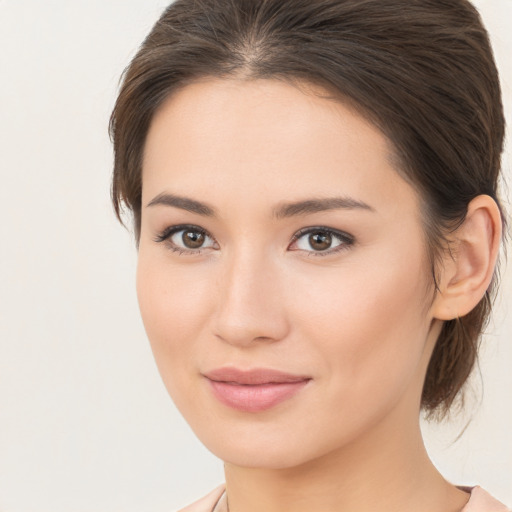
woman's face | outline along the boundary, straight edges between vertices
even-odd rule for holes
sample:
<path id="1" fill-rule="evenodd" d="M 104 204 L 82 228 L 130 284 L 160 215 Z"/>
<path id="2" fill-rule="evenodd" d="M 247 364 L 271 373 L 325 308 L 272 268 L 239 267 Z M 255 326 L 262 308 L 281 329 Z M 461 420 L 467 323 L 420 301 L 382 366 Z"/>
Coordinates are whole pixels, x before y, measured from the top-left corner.
<path id="1" fill-rule="evenodd" d="M 138 266 L 137 287 L 142 316 L 161 376 L 175 403 L 202 442 L 219 457 L 234 464 L 255 467 L 292 467 L 361 442 L 378 443 L 401 434 L 417 422 L 421 389 L 437 328 L 429 309 L 429 271 L 416 191 L 394 171 L 388 142 L 377 129 L 344 105 L 278 81 L 211 80 L 191 84 L 171 97 L 158 111 L 149 130 L 143 164 L 142 222 Z"/>

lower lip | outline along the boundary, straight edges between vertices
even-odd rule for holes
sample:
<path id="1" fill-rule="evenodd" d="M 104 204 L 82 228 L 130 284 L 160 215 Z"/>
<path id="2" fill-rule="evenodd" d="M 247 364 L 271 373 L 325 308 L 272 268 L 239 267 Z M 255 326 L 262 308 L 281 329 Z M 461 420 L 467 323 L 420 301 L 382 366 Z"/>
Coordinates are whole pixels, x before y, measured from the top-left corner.
<path id="1" fill-rule="evenodd" d="M 300 391 L 310 380 L 305 380 L 296 382 L 276 383 L 270 383 L 255 385 L 241 385 L 230 383 L 209 380 L 213 393 L 220 402 L 236 410 L 247 412 L 258 412 L 267 410 L 292 397 Z"/>

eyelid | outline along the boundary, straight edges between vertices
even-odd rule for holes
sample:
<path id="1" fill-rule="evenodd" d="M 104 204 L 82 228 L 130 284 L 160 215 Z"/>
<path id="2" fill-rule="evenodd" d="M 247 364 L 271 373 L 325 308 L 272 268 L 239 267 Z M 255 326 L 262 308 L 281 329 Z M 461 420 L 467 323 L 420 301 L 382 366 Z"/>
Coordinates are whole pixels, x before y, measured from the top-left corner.
<path id="1" fill-rule="evenodd" d="M 169 249 L 180 254 L 197 255 L 202 253 L 206 249 L 212 248 L 210 247 L 202 247 L 195 249 L 191 249 L 175 245 L 170 239 L 173 235 L 181 231 L 189 230 L 201 233 L 212 240 L 213 240 L 214 244 L 218 246 L 218 244 L 214 237 L 206 230 L 197 225 L 187 224 L 182 224 L 176 225 L 169 226 L 155 236 L 154 241 L 158 243 L 166 243 Z"/>
<path id="2" fill-rule="evenodd" d="M 312 226 L 301 229 L 293 235 L 292 245 L 305 235 L 317 232 L 321 232 L 326 233 L 341 241 L 341 243 L 333 248 L 322 251 L 313 251 L 315 250 L 308 251 L 301 249 L 293 249 L 291 250 L 306 252 L 308 255 L 316 257 L 328 256 L 341 251 L 346 250 L 355 243 L 355 238 L 351 235 L 343 231 L 325 226 Z"/>
<path id="3" fill-rule="evenodd" d="M 346 232 L 325 226 L 309 226 L 301 229 L 294 234 L 288 249 L 301 238 L 306 235 L 317 232 L 323 232 L 341 241 L 341 243 L 333 248 L 322 251 L 309 251 L 302 249 L 292 249 L 290 250 L 304 252 L 311 256 L 327 256 L 347 249 L 355 243 L 354 237 Z M 195 249 L 190 249 L 178 246 L 169 240 L 171 237 L 178 232 L 186 230 L 195 231 L 203 234 L 212 240 L 216 246 L 215 249 L 218 249 L 218 243 L 214 237 L 206 230 L 197 225 L 185 224 L 167 226 L 167 228 L 154 237 L 154 241 L 158 243 L 166 242 L 170 250 L 180 254 L 195 255 L 201 254 L 205 250 L 213 247 L 202 247 Z"/>

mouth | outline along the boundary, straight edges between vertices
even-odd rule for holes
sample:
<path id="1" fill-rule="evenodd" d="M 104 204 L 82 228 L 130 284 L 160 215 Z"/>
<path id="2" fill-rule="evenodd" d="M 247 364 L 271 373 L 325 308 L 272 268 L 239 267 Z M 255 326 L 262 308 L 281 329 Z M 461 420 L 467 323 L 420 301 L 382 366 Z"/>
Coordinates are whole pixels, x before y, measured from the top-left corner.
<path id="1" fill-rule="evenodd" d="M 264 368 L 258 368 L 250 370 L 242 370 L 229 367 L 214 370 L 202 375 L 207 379 L 214 396 L 224 405 L 237 410 L 247 412 L 260 412 L 271 408 L 293 397 L 305 387 L 312 378 L 308 376 L 291 374 Z"/>

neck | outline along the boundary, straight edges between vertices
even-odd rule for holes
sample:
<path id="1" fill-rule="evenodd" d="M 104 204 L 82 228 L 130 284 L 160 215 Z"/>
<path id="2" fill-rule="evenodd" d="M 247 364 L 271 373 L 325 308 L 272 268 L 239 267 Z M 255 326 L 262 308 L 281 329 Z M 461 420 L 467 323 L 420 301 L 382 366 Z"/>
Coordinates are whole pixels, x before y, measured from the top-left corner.
<path id="1" fill-rule="evenodd" d="M 401 424 L 403 428 L 397 431 L 395 421 L 385 421 L 363 437 L 349 445 L 297 467 L 274 469 L 241 467 L 226 463 L 225 470 L 229 512 L 282 512 L 286 511 L 303 512 L 314 510 L 325 512 L 368 512 L 378 510 L 382 512 L 397 512 L 414 510 L 420 512 L 436 510 L 440 512 L 459 512 L 468 500 L 468 495 L 446 482 L 431 462 L 424 447 L 418 419 L 413 426 Z"/>

